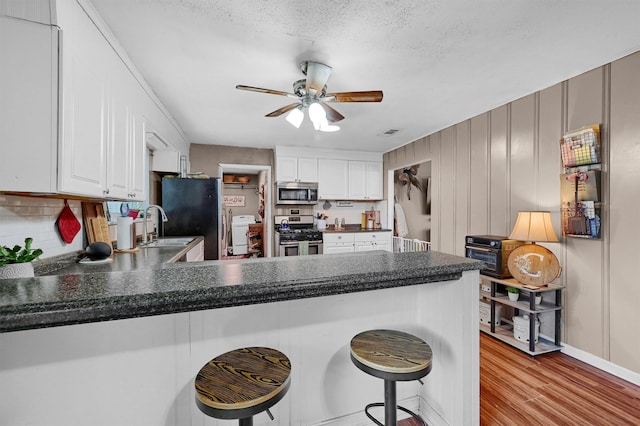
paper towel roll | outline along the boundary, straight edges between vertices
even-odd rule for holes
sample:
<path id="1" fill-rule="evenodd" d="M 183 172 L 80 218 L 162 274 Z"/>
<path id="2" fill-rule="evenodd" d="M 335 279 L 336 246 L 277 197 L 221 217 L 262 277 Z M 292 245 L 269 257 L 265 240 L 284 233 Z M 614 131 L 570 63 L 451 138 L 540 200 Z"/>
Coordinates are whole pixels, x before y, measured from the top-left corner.
<path id="1" fill-rule="evenodd" d="M 117 224 L 117 248 L 120 250 L 132 249 L 132 239 L 133 217 L 118 217 Z"/>

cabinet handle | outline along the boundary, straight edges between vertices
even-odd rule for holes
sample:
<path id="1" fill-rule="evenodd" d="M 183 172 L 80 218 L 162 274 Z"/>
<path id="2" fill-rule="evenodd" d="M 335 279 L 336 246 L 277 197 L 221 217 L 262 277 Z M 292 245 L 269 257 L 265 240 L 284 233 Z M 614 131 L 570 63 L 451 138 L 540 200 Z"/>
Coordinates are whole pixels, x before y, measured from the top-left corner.
<path id="1" fill-rule="evenodd" d="M 109 188 L 108 188 L 104 190 L 103 191 L 104 194 L 109 194 L 110 190 L 109 192 Z"/>

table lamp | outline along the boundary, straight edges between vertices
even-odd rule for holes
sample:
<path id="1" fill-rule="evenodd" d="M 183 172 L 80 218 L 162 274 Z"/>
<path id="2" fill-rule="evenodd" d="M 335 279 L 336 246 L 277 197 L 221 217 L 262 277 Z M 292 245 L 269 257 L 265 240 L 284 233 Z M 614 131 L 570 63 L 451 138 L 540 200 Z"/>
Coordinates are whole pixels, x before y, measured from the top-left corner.
<path id="1" fill-rule="evenodd" d="M 550 212 L 546 211 L 519 211 L 516 223 L 509 237 L 511 239 L 529 242 L 535 244 L 536 241 L 541 242 L 559 242 L 558 238 L 553 228 Z"/>
<path id="2" fill-rule="evenodd" d="M 553 228 L 550 212 L 546 211 L 519 211 L 516 223 L 509 237 L 510 239 L 523 241 L 531 243 L 520 246 L 511 253 L 508 260 L 508 267 L 510 272 L 517 280 L 526 284 L 541 286 L 545 285 L 559 277 L 561 269 L 556 256 L 546 248 L 535 244 L 535 242 L 559 242 L 558 238 Z"/>

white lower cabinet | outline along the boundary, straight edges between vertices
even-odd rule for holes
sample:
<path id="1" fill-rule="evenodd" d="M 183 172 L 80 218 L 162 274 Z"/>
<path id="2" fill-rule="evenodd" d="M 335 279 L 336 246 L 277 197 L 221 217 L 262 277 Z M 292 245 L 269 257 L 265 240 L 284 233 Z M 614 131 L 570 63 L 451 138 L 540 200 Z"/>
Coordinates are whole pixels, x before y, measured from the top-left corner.
<path id="1" fill-rule="evenodd" d="M 204 261 L 204 240 L 202 240 L 187 252 L 185 256 L 185 261 L 187 262 Z"/>
<path id="2" fill-rule="evenodd" d="M 392 252 L 392 232 L 362 232 L 355 234 L 355 251 L 363 251 L 382 250 Z"/>
<path id="3" fill-rule="evenodd" d="M 323 254 L 356 252 L 363 251 L 382 250 L 392 252 L 392 232 L 357 232 L 353 233 L 347 232 L 338 232 L 336 233 L 323 233 Z"/>
<path id="4" fill-rule="evenodd" d="M 355 251 L 354 242 L 354 233 L 323 233 L 323 254 L 346 253 L 351 253 Z"/>

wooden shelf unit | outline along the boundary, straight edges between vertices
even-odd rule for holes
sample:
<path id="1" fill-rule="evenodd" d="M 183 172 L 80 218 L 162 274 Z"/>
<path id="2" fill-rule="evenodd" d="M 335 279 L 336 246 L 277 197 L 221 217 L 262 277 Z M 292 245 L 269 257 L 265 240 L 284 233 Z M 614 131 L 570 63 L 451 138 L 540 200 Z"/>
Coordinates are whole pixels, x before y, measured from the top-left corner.
<path id="1" fill-rule="evenodd" d="M 545 286 L 537 287 L 524 285 L 513 278 L 507 279 L 499 279 L 481 274 L 481 284 L 490 282 L 490 292 L 480 290 L 480 297 L 490 303 L 490 325 L 480 324 L 480 330 L 533 356 L 561 349 L 561 331 L 562 291 L 565 286 L 551 283 Z M 512 320 L 505 318 L 500 318 L 499 325 L 495 322 L 496 304 L 513 307 L 516 316 L 520 311 L 529 315 L 529 342 L 525 343 L 518 340 L 514 337 Z M 548 340 L 539 335 L 538 343 L 535 342 L 535 327 L 539 315 L 547 312 L 554 312 L 554 332 L 553 341 Z M 520 289 L 520 296 L 518 301 L 511 301 L 506 294 L 502 294 L 497 291 L 507 286 L 514 287 Z M 543 302 L 538 305 L 535 304 L 535 294 L 542 293 L 554 292 L 555 302 Z"/>

